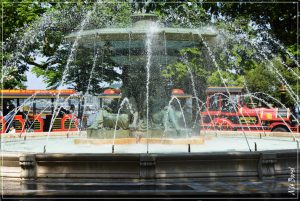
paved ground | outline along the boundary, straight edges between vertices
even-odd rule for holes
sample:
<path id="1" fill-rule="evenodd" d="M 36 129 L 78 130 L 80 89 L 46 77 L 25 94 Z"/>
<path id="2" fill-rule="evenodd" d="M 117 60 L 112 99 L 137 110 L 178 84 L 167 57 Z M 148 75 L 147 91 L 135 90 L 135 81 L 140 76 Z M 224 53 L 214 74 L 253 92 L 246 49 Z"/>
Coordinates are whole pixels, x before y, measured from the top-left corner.
<path id="1" fill-rule="evenodd" d="M 286 179 L 266 180 L 262 181 L 249 179 L 248 181 L 202 181 L 195 179 L 187 179 L 189 180 L 167 181 L 169 180 L 159 181 L 149 181 L 145 182 L 137 181 L 118 181 L 114 182 L 96 181 L 86 181 L 82 180 L 81 182 L 68 180 L 51 182 L 36 181 L 24 182 L 9 180 L 4 180 L 3 198 L 49 198 L 53 197 L 57 198 L 62 197 L 62 198 L 71 197 L 79 199 L 89 197 L 100 198 L 127 197 L 125 198 L 147 197 L 164 198 L 168 197 L 175 198 L 183 197 L 200 199 L 203 198 L 224 198 L 228 199 L 239 198 L 258 197 L 266 199 L 269 198 L 279 198 L 283 199 L 288 198 L 297 198 L 297 189 L 295 188 L 294 192 L 291 192 L 291 183 L 288 183 Z"/>

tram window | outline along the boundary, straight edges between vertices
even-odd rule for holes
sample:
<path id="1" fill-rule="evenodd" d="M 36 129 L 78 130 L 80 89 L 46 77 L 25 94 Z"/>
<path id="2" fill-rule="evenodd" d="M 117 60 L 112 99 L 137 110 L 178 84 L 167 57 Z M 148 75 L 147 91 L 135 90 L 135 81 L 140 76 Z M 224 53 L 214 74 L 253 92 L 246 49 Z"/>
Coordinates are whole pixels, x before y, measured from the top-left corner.
<path id="1" fill-rule="evenodd" d="M 34 102 L 36 102 L 36 112 L 39 114 L 50 114 L 51 112 L 51 100 L 49 99 L 38 99 Z"/>
<path id="2" fill-rule="evenodd" d="M 219 108 L 218 104 L 219 102 L 218 103 L 219 99 L 218 101 L 219 96 L 213 95 L 209 97 L 209 109 L 212 110 L 218 110 Z"/>
<path id="3" fill-rule="evenodd" d="M 25 104 L 25 100 L 27 99 L 19 99 L 19 102 L 20 106 L 24 104 Z"/>
<path id="4" fill-rule="evenodd" d="M 300 119 L 300 103 L 296 105 L 295 108 L 295 115 L 297 119 Z"/>
<path id="5" fill-rule="evenodd" d="M 13 107 L 17 107 L 17 100 L 16 99 L 12 99 L 10 103 L 11 104 L 15 106 Z"/>
<path id="6" fill-rule="evenodd" d="M 78 106 L 79 100 L 77 99 L 70 99 L 69 98 L 68 103 L 67 109 L 72 113 L 78 113 Z"/>
<path id="7" fill-rule="evenodd" d="M 221 99 L 222 105 L 222 111 L 231 112 L 235 112 L 238 101 L 238 97 L 237 95 L 233 95 L 227 96 L 223 95 L 221 97 L 223 98 Z"/>
<path id="8" fill-rule="evenodd" d="M 33 103 L 29 102 L 24 103 L 24 102 L 20 105 L 22 105 L 22 110 L 25 111 L 33 113 L 32 112 L 32 104 Z"/>
<path id="9" fill-rule="evenodd" d="M 246 104 L 245 99 L 245 97 L 239 95 L 238 97 L 239 99 L 239 103 L 242 107 L 243 106 Z"/>

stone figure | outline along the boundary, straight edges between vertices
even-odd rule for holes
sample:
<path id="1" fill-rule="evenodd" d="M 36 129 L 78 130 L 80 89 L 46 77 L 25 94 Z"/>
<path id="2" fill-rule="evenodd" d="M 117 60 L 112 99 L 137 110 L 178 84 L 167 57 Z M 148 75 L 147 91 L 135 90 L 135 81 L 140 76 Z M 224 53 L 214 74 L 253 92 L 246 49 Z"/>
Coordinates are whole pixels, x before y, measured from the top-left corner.
<path id="1" fill-rule="evenodd" d="M 127 114 L 119 114 L 119 117 L 117 117 L 117 114 L 115 114 L 111 113 L 111 109 L 108 107 L 102 107 L 98 112 L 94 121 L 89 128 L 92 129 L 114 129 L 117 121 L 117 127 L 118 129 L 123 129 L 125 130 L 129 128 L 129 115 Z"/>

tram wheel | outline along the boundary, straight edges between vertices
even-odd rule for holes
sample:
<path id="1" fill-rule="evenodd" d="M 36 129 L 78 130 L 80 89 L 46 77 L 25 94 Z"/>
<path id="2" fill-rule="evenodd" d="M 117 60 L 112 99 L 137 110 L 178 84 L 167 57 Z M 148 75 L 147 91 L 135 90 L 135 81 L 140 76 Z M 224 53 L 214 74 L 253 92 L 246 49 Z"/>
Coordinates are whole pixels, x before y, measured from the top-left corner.
<path id="1" fill-rule="evenodd" d="M 274 129 L 273 128 L 272 132 L 288 132 L 288 130 L 286 128 L 282 127 L 278 127 Z"/>

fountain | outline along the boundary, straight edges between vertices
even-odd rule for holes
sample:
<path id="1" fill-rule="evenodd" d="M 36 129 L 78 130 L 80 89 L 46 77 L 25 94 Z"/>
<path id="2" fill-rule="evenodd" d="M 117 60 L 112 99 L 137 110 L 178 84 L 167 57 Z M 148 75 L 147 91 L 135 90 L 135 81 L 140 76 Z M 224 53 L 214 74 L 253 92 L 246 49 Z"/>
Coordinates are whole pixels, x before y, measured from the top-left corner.
<path id="1" fill-rule="evenodd" d="M 152 14 L 136 14 L 132 16 L 133 25 L 126 28 L 109 28 L 90 30 L 82 30 L 69 34 L 66 39 L 74 42 L 72 49 L 78 46 L 106 48 L 110 49 L 110 58 L 117 64 L 124 67 L 122 74 L 122 85 L 120 89 L 109 89 L 99 96 L 103 102 L 92 125 L 87 129 L 87 137 L 77 134 L 84 131 L 64 133 L 52 136 L 48 133 L 40 136 L 22 134 L 18 137 L 13 135 L 2 137 L 3 162 L 2 173 L 5 185 L 4 193 L 8 196 L 16 194 L 23 196 L 48 197 L 72 195 L 72 196 L 119 197 L 150 196 L 212 196 L 207 190 L 218 196 L 225 196 L 229 190 L 225 188 L 230 185 L 233 194 L 238 193 L 247 196 L 254 194 L 260 196 L 273 195 L 273 192 L 265 187 L 277 184 L 273 189 L 275 194 L 285 194 L 286 177 L 290 176 L 291 168 L 298 173 L 296 148 L 300 143 L 293 141 L 289 134 L 260 132 L 256 133 L 246 132 L 221 131 L 193 132 L 192 126 L 199 111 L 191 108 L 200 107 L 197 97 L 187 94 L 181 89 L 177 89 L 165 78 L 160 73 L 164 66 L 177 60 L 179 49 L 198 46 L 205 47 L 213 58 L 213 54 L 208 45 L 214 42 L 217 32 L 205 29 L 168 28 L 159 23 L 157 16 Z M 196 96 L 193 76 L 189 69 L 194 92 Z M 221 184 L 216 184 L 216 179 L 222 179 Z M 45 135 L 47 140 L 45 145 L 44 140 Z M 191 103 L 196 99 L 197 104 Z M 214 59 L 214 64 L 219 67 Z"/>
<path id="2" fill-rule="evenodd" d="M 131 16 L 133 25 L 126 28 L 109 28 L 81 31 L 69 34 L 66 38 L 72 41 L 76 41 L 81 45 L 88 47 L 98 47 L 100 48 L 109 47 L 111 59 L 118 65 L 128 67 L 121 73 L 123 77 L 121 91 L 123 92 L 120 98 L 124 98 L 131 106 L 131 114 L 127 114 L 127 116 L 119 117 L 120 110 L 123 106 L 122 102 L 118 108 L 111 108 L 111 110 L 118 110 L 118 114 L 111 124 L 116 125 L 109 128 L 114 128 L 114 136 L 116 136 L 117 121 L 123 122 L 130 126 L 130 132 L 127 132 L 127 137 L 137 136 L 146 138 L 167 136 L 180 137 L 189 135 L 184 116 L 180 101 L 177 97 L 182 119 L 186 127 L 180 128 L 178 121 L 175 117 L 175 108 L 167 105 L 172 96 L 171 92 L 170 83 L 161 74 L 162 67 L 170 63 L 176 61 L 180 49 L 189 47 L 200 46 L 203 40 L 212 42 L 214 37 L 217 35 L 216 31 L 202 29 L 202 30 L 178 28 L 168 28 L 159 23 L 157 15 L 151 14 L 136 14 Z M 102 138 L 107 135 L 110 131 L 101 124 L 101 119 L 111 119 L 114 114 L 110 114 L 107 110 L 100 109 L 98 116 L 98 122 L 95 122 L 88 130 L 88 137 L 97 138 Z M 174 128 L 172 133 L 167 125 L 171 125 Z M 165 134 L 167 129 L 170 134 Z M 133 122 L 128 122 L 131 118 Z M 157 87 L 159 83 L 161 87 Z"/>

